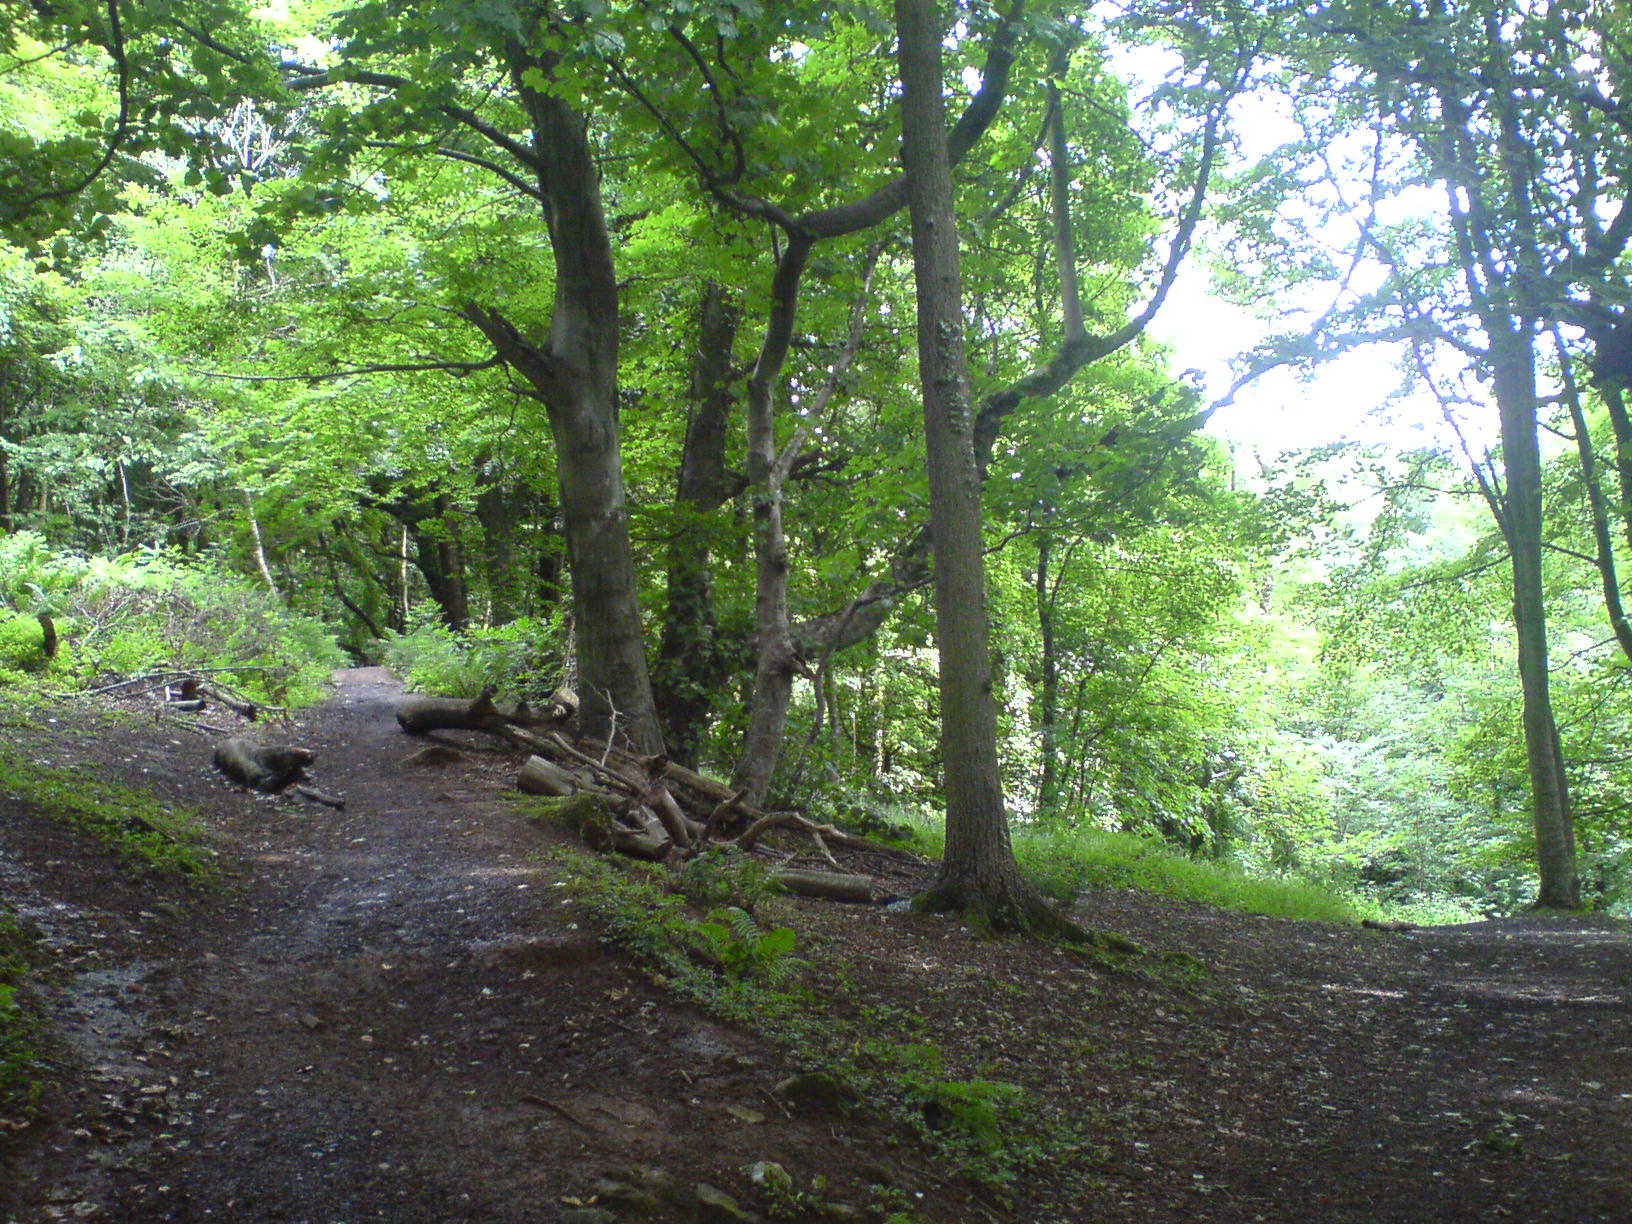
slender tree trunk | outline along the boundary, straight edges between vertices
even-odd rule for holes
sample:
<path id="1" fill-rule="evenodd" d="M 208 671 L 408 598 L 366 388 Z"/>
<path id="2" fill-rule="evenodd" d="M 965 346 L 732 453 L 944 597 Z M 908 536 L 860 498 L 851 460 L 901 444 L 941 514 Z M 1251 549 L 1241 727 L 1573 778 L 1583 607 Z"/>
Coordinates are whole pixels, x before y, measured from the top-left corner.
<path id="1" fill-rule="evenodd" d="M 694 769 L 699 762 L 714 693 L 726 684 L 726 656 L 718 639 L 714 605 L 711 553 L 704 535 L 684 527 L 671 538 L 667 552 L 667 606 L 654 682 L 655 699 L 673 761 Z M 677 504 L 683 514 L 697 520 L 720 509 L 732 496 L 732 482 L 726 473 L 726 440 L 735 399 L 731 387 L 733 349 L 741 311 L 733 294 L 715 282 L 708 283 L 701 303 L 691 385 L 691 415 L 685 436 L 677 485 Z"/>
<path id="2" fill-rule="evenodd" d="M 965 911 L 999 929 L 1028 929 L 1046 924 L 1049 912 L 1021 879 L 1013 855 L 1000 780 L 983 555 L 981 485 L 973 445 L 974 408 L 968 381 L 963 329 L 958 237 L 942 95 L 941 28 L 932 0 L 895 0 L 903 116 L 902 154 L 909 191 L 918 314 L 917 329 L 934 543 L 936 624 L 941 710 L 941 751 L 945 778 L 946 842 L 938 881 L 917 901 L 922 909 Z"/>
<path id="3" fill-rule="evenodd" d="M 525 501 L 525 491 L 517 489 L 501 477 L 477 494 L 474 502 L 475 516 L 482 529 L 481 560 L 488 597 L 488 622 L 495 625 L 507 624 L 515 619 L 522 601 L 522 587 L 516 559 L 517 524 Z"/>
<path id="4" fill-rule="evenodd" d="M 1611 424 L 1614 447 L 1614 464 L 1617 472 L 1619 492 L 1619 516 L 1628 544 L 1632 547 L 1632 418 L 1628 415 L 1622 386 L 1610 381 L 1600 382 L 1600 389 Z"/>
<path id="5" fill-rule="evenodd" d="M 788 560 L 782 513 L 784 470 L 778 459 L 774 399 L 793 334 L 799 284 L 813 240 L 803 235 L 792 235 L 782 252 L 773 281 L 772 310 L 761 350 L 748 385 L 748 475 L 752 507 L 756 565 L 756 672 L 749 724 L 732 783 L 756 801 L 763 800 L 780 755 L 797 664 L 787 612 Z"/>
<path id="6" fill-rule="evenodd" d="M 1621 593 L 1608 500 L 1603 487 L 1603 477 L 1586 415 L 1583 409 L 1568 354 L 1555 329 L 1555 339 L 1563 373 L 1565 398 L 1576 438 L 1578 458 L 1590 516 L 1601 589 L 1610 626 L 1624 657 L 1632 662 L 1632 624 L 1628 621 Z"/>
<path id="7" fill-rule="evenodd" d="M 244 490 L 242 497 L 251 534 L 253 556 L 260 574 L 269 591 L 276 597 L 280 594 L 275 580 L 270 568 L 258 519 L 251 496 Z"/>
<path id="8" fill-rule="evenodd" d="M 1046 531 L 1039 536 L 1037 565 L 1034 587 L 1041 653 L 1040 674 L 1039 740 L 1040 768 L 1036 802 L 1038 809 L 1046 813 L 1056 806 L 1059 787 L 1059 665 L 1057 653 L 1051 567 L 1053 534 Z"/>
<path id="9" fill-rule="evenodd" d="M 1506 482 L 1504 499 L 1513 577 L 1513 610 L 1523 705 L 1522 716 L 1540 882 L 1538 906 L 1569 909 L 1579 905 L 1576 857 L 1567 785 L 1551 699 L 1543 573 L 1541 467 L 1537 434 L 1537 401 L 1533 353 L 1528 336 L 1509 329 L 1492 336 L 1492 359 Z"/>

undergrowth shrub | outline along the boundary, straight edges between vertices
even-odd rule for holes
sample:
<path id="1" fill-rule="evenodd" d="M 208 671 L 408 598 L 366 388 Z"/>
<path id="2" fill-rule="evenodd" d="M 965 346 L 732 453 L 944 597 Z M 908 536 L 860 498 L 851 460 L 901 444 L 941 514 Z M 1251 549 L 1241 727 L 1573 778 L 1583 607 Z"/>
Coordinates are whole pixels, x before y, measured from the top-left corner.
<path id="1" fill-rule="evenodd" d="M 17 682 L 17 674 L 29 666 L 29 649 L 40 658 L 41 630 L 36 618 L 41 611 L 53 616 L 60 638 L 58 656 L 49 666 L 54 678 L 73 677 L 86 686 L 164 666 L 220 669 L 220 678 L 257 703 L 302 706 L 322 698 L 330 670 L 345 661 L 326 628 L 318 621 L 290 612 L 276 596 L 212 560 L 150 550 L 113 558 L 85 558 L 53 552 L 36 532 L 0 535 L 0 684 Z"/>
<path id="2" fill-rule="evenodd" d="M 558 619 L 522 618 L 502 626 L 455 631 L 442 622 L 434 605 L 424 604 L 412 609 L 407 633 L 389 638 L 383 650 L 384 663 L 398 673 L 412 691 L 438 696 L 475 697 L 488 685 L 505 697 L 546 704 L 558 686 L 564 662 L 564 629 Z"/>
<path id="3" fill-rule="evenodd" d="M 1049 895 L 1068 902 L 1083 888 L 1133 888 L 1171 897 L 1246 912 L 1313 921 L 1351 924 L 1370 914 L 1374 907 L 1308 879 L 1289 875 L 1258 875 L 1226 860 L 1198 860 L 1174 852 L 1156 837 L 1088 830 L 1030 828 L 1014 832 L 1015 854 L 1023 870 Z"/>

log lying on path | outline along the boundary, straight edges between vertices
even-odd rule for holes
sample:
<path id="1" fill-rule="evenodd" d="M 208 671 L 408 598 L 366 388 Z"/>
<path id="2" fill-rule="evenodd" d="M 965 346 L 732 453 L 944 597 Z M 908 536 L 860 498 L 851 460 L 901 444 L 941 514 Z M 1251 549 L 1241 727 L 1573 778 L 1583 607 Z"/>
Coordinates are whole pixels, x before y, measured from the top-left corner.
<path id="1" fill-rule="evenodd" d="M 215 768 L 232 780 L 249 788 L 269 793 L 279 793 L 302 778 L 305 769 L 315 758 L 315 753 L 308 749 L 287 745 L 261 745 L 247 739 L 234 737 L 226 740 L 215 748 L 213 760 Z"/>
<path id="2" fill-rule="evenodd" d="M 512 728 L 535 728 L 558 723 L 571 716 L 576 707 L 575 700 L 565 693 L 558 693 L 546 710 L 534 711 L 526 702 L 500 703 L 493 701 L 493 689 L 487 688 L 476 699 L 409 697 L 397 703 L 394 712 L 400 727 L 406 734 L 421 735 L 438 730 L 472 730 L 504 735 Z"/>
<path id="3" fill-rule="evenodd" d="M 865 875 L 781 868 L 771 872 L 771 878 L 789 893 L 829 900 L 867 904 L 873 901 L 873 878 Z"/>
<path id="4" fill-rule="evenodd" d="M 262 745 L 248 739 L 232 737 L 217 745 L 213 757 L 214 767 L 234 782 L 264 793 L 277 794 L 289 789 L 314 802 L 337 809 L 344 809 L 345 800 L 309 785 L 304 780 L 304 771 L 316 757 L 311 750 L 289 745 Z"/>

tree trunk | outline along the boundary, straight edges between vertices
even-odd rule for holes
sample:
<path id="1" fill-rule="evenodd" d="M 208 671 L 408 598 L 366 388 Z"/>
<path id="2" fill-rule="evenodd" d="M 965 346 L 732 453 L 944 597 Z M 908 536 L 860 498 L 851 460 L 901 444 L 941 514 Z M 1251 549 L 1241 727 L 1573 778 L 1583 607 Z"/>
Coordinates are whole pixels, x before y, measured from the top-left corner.
<path id="1" fill-rule="evenodd" d="M 677 505 L 683 515 L 667 551 L 667 607 L 654 683 L 656 701 L 672 759 L 690 768 L 698 765 L 714 694 L 725 684 L 728 668 L 716 627 L 710 552 L 705 535 L 687 525 L 720 509 L 732 496 L 733 483 L 726 472 L 726 440 L 735 397 L 731 391 L 732 355 L 741 310 L 733 295 L 715 282 L 708 283 L 702 300 L 691 384 L 692 413 L 685 436 L 677 485 Z"/>
<path id="2" fill-rule="evenodd" d="M 757 657 L 753 699 L 743 749 L 733 775 L 733 785 L 747 790 L 756 804 L 764 798 L 780 755 L 797 663 L 787 611 L 788 561 L 782 514 L 783 465 L 778 462 L 774 398 L 792 338 L 800 281 L 813 240 L 804 234 L 791 235 L 779 259 L 772 287 L 772 313 L 748 389 L 748 475 L 755 537 Z"/>
<path id="3" fill-rule="evenodd" d="M 548 340 L 541 344 L 526 337 L 496 310 L 468 303 L 461 313 L 484 333 L 500 355 L 529 383 L 546 408 L 556 444 L 557 473 L 571 579 L 581 696 L 580 725 L 585 734 L 603 740 L 619 737 L 639 751 L 656 752 L 663 748 L 645 658 L 621 461 L 620 421 L 617 398 L 618 296 L 614 262 L 585 121 L 564 98 L 534 89 L 535 72 L 548 78 L 556 65 L 553 55 L 534 57 L 518 46 L 510 49 L 511 77 L 531 121 L 538 176 L 555 264 L 554 303 Z"/>
<path id="4" fill-rule="evenodd" d="M 516 559 L 517 523 L 525 508 L 528 492 L 510 483 L 501 475 L 476 495 L 474 503 L 475 515 L 482 529 L 481 558 L 488 595 L 488 623 L 495 625 L 508 624 L 521 614 L 524 596 Z"/>
<path id="5" fill-rule="evenodd" d="M 1576 858 L 1567 784 L 1551 702 L 1543 570 L 1542 492 L 1533 350 L 1527 335 L 1508 329 L 1492 334 L 1492 360 L 1506 482 L 1504 505 L 1513 577 L 1513 611 L 1523 706 L 1522 716 L 1540 882 L 1537 906 L 1572 909 L 1579 905 Z"/>
<path id="6" fill-rule="evenodd" d="M 1012 853 L 998 767 L 996 705 L 992 685 L 984 569 L 980 483 L 973 446 L 974 407 L 968 384 L 963 328 L 958 238 L 942 99 L 941 28 L 931 0 L 896 0 L 903 120 L 902 154 L 908 183 L 918 312 L 917 335 L 923 397 L 935 565 L 936 642 L 939 658 L 941 741 L 947 810 L 945 847 L 938 881 L 917 901 L 922 909 L 965 911 L 999 929 L 1031 929 L 1048 923 L 1051 912 L 1022 881 Z"/>
<path id="7" fill-rule="evenodd" d="M 1059 786 L 1059 666 L 1057 651 L 1051 566 L 1053 534 L 1045 530 L 1038 539 L 1038 558 L 1034 587 L 1036 612 L 1040 638 L 1039 748 L 1040 765 L 1036 805 L 1045 814 L 1057 805 Z"/>
<path id="8" fill-rule="evenodd" d="M 1624 658 L 1632 663 L 1632 622 L 1628 621 L 1621 593 L 1608 500 L 1602 483 L 1603 479 L 1588 420 L 1582 407 L 1572 364 L 1562 339 L 1554 328 L 1554 333 L 1564 385 L 1564 397 L 1576 438 L 1577 451 L 1593 534 L 1596 566 L 1610 627 Z"/>

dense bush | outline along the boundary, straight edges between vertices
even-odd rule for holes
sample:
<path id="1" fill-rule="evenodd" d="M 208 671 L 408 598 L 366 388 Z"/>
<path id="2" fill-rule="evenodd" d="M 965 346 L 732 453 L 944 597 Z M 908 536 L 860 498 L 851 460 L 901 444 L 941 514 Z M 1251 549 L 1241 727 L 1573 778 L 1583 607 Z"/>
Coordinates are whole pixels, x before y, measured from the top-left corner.
<path id="1" fill-rule="evenodd" d="M 291 612 L 271 593 L 230 572 L 215 561 L 150 550 L 113 558 L 84 558 L 51 550 L 36 532 L 0 536 L 0 684 L 19 682 L 27 671 L 50 670 L 54 685 L 92 687 L 98 682 L 164 666 L 225 669 L 224 678 L 256 700 L 283 705 L 309 704 L 320 697 L 329 671 L 344 661 L 325 626 Z M 50 616 L 60 637 L 56 658 L 44 658 L 39 613 Z"/>
<path id="2" fill-rule="evenodd" d="M 435 606 L 426 604 L 413 609 L 408 632 L 387 642 L 383 659 L 415 691 L 438 696 L 475 697 L 488 685 L 507 699 L 522 699 L 544 705 L 562 682 L 565 631 L 559 621 L 524 617 L 502 626 L 472 629 L 463 633 L 452 630 L 439 619 Z"/>

